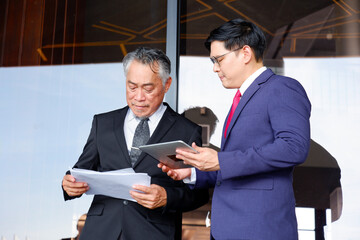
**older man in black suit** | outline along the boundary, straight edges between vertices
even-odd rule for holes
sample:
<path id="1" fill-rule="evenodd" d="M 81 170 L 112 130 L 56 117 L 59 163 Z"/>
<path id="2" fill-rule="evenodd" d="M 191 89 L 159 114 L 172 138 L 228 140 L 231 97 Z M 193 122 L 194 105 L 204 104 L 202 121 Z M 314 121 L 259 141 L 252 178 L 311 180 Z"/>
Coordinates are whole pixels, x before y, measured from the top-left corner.
<path id="1" fill-rule="evenodd" d="M 74 167 L 99 171 L 101 172 L 132 167 L 135 172 L 148 174 L 151 178 L 151 187 L 141 186 L 135 186 L 135 190 L 142 191 L 131 191 L 131 195 L 138 202 L 133 202 L 100 195 L 96 195 L 87 214 L 87 219 L 80 239 L 121 239 L 125 240 L 146 239 L 181 239 L 181 212 L 194 209 L 202 205 L 208 201 L 208 194 L 206 190 L 192 190 L 181 181 L 175 181 L 170 178 L 157 167 L 158 161 L 145 153 L 132 150 L 133 143 L 138 142 L 138 136 L 147 135 L 147 144 L 178 140 L 182 140 L 190 144 L 194 142 L 201 146 L 201 128 L 172 110 L 163 100 L 165 94 L 171 85 L 170 68 L 170 62 L 166 55 L 160 50 L 144 48 L 139 48 L 125 57 L 123 62 L 126 79 L 126 97 L 128 106 L 114 111 L 94 116 L 91 132 L 82 154 Z M 65 200 L 79 197 L 89 189 L 86 183 L 77 181 L 68 173 L 63 179 L 62 183 Z"/>

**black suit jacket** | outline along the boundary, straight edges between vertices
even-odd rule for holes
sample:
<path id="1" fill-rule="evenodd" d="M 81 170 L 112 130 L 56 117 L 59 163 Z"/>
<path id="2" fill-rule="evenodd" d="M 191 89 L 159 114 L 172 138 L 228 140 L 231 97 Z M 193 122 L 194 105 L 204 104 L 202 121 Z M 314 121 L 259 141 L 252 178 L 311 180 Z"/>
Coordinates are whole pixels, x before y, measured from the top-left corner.
<path id="1" fill-rule="evenodd" d="M 80 237 L 81 239 L 90 240 L 106 239 L 117 240 L 120 234 L 122 239 L 129 240 L 154 239 L 158 240 L 165 239 L 181 239 L 181 212 L 192 210 L 206 203 L 209 197 L 207 190 L 191 190 L 181 181 L 174 181 L 157 167 L 158 161 L 143 152 L 133 167 L 135 172 L 146 173 L 151 177 L 151 183 L 163 186 L 167 193 L 167 205 L 161 208 L 151 210 L 144 207 L 135 202 L 99 195 L 95 196 L 88 212 L 86 221 Z M 132 167 L 123 131 L 124 121 L 128 107 L 114 111 L 94 116 L 90 135 L 78 161 L 73 167 L 78 168 L 94 170 L 102 172 Z M 201 128 L 197 125 L 175 112 L 167 104 L 167 109 L 154 132 L 149 140 L 148 144 L 179 140 L 189 143 L 195 142 L 201 146 Z M 73 199 L 64 192 L 65 200 Z"/>

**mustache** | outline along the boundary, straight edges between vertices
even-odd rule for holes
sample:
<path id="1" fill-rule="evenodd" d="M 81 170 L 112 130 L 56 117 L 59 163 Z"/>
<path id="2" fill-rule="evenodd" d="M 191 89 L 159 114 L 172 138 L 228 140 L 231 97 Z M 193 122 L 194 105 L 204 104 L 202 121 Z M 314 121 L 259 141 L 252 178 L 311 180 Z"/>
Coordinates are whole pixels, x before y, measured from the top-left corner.
<path id="1" fill-rule="evenodd" d="M 149 107 L 149 104 L 142 105 L 138 104 L 132 102 L 131 104 L 132 106 L 143 107 Z"/>

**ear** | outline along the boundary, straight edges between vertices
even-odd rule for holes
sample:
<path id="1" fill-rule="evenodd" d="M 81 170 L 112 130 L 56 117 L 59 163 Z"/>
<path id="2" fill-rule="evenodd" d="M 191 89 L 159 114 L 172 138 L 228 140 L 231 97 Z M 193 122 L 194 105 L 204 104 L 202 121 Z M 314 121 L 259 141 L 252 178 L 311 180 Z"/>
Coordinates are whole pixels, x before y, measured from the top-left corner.
<path id="1" fill-rule="evenodd" d="M 244 61 L 246 64 L 250 62 L 253 59 L 254 55 L 253 51 L 250 46 L 246 45 L 245 45 L 242 50 L 243 50 L 244 57 Z"/>
<path id="2" fill-rule="evenodd" d="M 169 77 L 166 82 L 164 87 L 165 89 L 165 94 L 169 89 L 170 87 L 172 82 L 172 78 L 170 77 Z"/>

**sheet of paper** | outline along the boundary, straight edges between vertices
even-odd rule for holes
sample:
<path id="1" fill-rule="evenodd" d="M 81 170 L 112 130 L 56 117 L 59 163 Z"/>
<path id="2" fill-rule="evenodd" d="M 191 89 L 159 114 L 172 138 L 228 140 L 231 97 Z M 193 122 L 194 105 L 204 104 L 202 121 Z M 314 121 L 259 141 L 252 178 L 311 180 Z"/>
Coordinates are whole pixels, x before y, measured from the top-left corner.
<path id="1" fill-rule="evenodd" d="M 92 195 L 98 194 L 100 195 L 104 195 L 116 198 L 126 199 L 128 200 L 135 201 L 131 196 L 129 192 L 135 184 L 139 185 L 150 186 L 151 177 L 144 173 L 135 173 L 132 168 L 116 170 L 112 171 L 104 172 L 100 172 L 89 170 L 73 168 L 74 169 L 70 169 L 71 175 L 74 176 L 77 182 L 85 182 L 89 185 L 89 189 L 85 194 Z"/>

